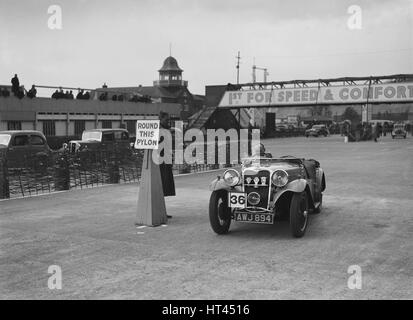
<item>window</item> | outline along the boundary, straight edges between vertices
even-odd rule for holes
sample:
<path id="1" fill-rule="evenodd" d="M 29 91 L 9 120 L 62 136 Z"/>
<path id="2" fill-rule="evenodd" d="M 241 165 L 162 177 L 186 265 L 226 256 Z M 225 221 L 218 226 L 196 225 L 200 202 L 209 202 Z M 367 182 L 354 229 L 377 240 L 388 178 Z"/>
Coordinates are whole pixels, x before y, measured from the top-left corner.
<path id="1" fill-rule="evenodd" d="M 131 135 L 135 135 L 136 133 L 136 121 L 132 120 L 127 120 L 126 123 L 126 128 Z"/>
<path id="2" fill-rule="evenodd" d="M 75 120 L 74 125 L 74 134 L 78 136 L 82 135 L 82 134 L 85 129 L 85 120 Z"/>
<path id="3" fill-rule="evenodd" d="M 113 132 L 109 132 L 107 133 L 103 133 L 102 142 L 113 141 L 114 141 L 115 137 Z"/>
<path id="4" fill-rule="evenodd" d="M 43 132 L 45 136 L 55 136 L 56 134 L 55 122 L 51 120 L 47 120 L 43 121 Z"/>
<path id="5" fill-rule="evenodd" d="M 44 145 L 45 143 L 44 139 L 40 136 L 34 135 L 32 135 L 30 139 L 31 143 L 31 145 L 38 145 L 36 146 Z"/>
<path id="6" fill-rule="evenodd" d="M 7 126 L 8 126 L 8 130 L 22 130 L 22 125 L 20 121 L 8 121 Z"/>
<path id="7" fill-rule="evenodd" d="M 112 127 L 112 121 L 110 120 L 103 120 L 102 123 L 102 128 L 105 129 L 111 129 Z"/>
<path id="8" fill-rule="evenodd" d="M 127 133 L 125 132 L 117 131 L 119 132 L 115 132 L 115 139 L 118 140 L 129 140 L 129 137 Z"/>
<path id="9" fill-rule="evenodd" d="M 16 135 L 13 141 L 13 146 L 25 146 L 29 144 L 29 140 L 28 135 Z"/>

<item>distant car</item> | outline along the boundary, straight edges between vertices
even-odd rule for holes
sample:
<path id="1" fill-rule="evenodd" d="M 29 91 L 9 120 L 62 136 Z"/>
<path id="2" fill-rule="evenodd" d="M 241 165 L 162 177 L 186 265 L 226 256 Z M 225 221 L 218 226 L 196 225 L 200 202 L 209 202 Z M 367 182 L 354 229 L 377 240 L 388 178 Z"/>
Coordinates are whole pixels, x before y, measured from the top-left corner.
<path id="1" fill-rule="evenodd" d="M 277 124 L 276 127 L 276 131 L 282 132 L 287 131 L 289 130 L 289 126 L 286 124 Z"/>
<path id="2" fill-rule="evenodd" d="M 5 150 L 8 168 L 25 168 L 32 167 L 36 168 L 40 167 L 44 167 L 51 163 L 51 156 L 53 152 L 48 145 L 45 136 L 40 131 L 20 130 L 16 130 L 14 131 L 0 131 L 0 150 Z"/>
<path id="3" fill-rule="evenodd" d="M 327 137 L 329 134 L 329 132 L 326 126 L 324 125 L 313 125 L 311 129 L 307 129 L 305 132 L 305 136 L 308 138 L 309 136 L 320 137 L 318 136 L 323 136 Z"/>
<path id="4" fill-rule="evenodd" d="M 407 132 L 404 124 L 395 124 L 394 126 L 391 134 L 393 139 L 397 137 L 401 137 L 406 138 L 407 134 Z"/>
<path id="5" fill-rule="evenodd" d="M 85 151 L 111 151 L 115 150 L 120 151 L 130 151 L 131 147 L 129 139 L 129 132 L 125 129 L 95 129 L 91 130 L 85 130 L 82 134 L 81 140 L 71 140 L 68 145 L 67 148 L 70 153 L 73 153 Z"/>

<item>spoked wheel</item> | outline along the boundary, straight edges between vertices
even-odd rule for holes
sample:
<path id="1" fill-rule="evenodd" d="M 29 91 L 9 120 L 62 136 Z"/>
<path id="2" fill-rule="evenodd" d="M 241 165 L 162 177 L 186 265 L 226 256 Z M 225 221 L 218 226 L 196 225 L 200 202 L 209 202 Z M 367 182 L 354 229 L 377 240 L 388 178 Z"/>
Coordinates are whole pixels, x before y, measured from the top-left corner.
<path id="1" fill-rule="evenodd" d="M 209 206 L 209 213 L 210 223 L 213 230 L 218 234 L 224 234 L 228 233 L 230 227 L 231 221 L 231 210 L 228 206 L 228 195 L 226 190 L 218 190 L 220 191 L 215 191 L 211 194 Z"/>
<path id="2" fill-rule="evenodd" d="M 298 238 L 302 237 L 305 233 L 308 223 L 308 213 L 309 209 L 307 193 L 305 191 L 301 193 L 294 193 L 294 194 L 291 200 L 290 211 L 290 228 L 293 236 Z"/>

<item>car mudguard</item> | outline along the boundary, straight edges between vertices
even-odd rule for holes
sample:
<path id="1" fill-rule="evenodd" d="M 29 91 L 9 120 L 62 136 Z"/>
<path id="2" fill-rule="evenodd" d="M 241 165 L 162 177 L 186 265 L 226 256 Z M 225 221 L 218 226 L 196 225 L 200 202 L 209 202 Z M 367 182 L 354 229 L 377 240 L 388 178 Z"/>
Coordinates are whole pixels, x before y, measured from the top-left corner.
<path id="1" fill-rule="evenodd" d="M 304 179 L 298 179 L 293 181 L 292 181 L 286 185 L 283 189 L 275 193 L 274 197 L 273 199 L 274 203 L 278 200 L 280 196 L 286 192 L 291 191 L 296 193 L 300 193 L 304 191 L 305 190 L 307 185 L 307 181 Z"/>
<path id="2" fill-rule="evenodd" d="M 209 188 L 209 190 L 212 191 L 225 190 L 229 190 L 229 188 L 227 184 L 225 184 L 224 180 L 220 178 L 216 178 L 210 183 Z"/>
<path id="3" fill-rule="evenodd" d="M 209 188 L 209 190 L 212 191 L 224 190 L 231 191 L 241 191 L 241 189 L 239 186 L 235 187 L 230 187 L 226 184 L 222 178 L 216 178 L 210 183 Z"/>

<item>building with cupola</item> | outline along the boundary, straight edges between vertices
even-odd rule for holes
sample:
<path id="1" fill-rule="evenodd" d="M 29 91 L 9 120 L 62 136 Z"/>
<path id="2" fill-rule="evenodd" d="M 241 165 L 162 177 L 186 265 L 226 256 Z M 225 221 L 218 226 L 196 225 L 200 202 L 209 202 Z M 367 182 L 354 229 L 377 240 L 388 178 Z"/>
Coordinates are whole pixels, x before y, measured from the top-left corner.
<path id="1" fill-rule="evenodd" d="M 146 86 L 140 85 L 133 87 L 110 87 L 97 89 L 98 92 L 108 92 L 108 100 L 112 99 L 112 95 L 116 95 L 116 92 L 135 94 L 142 98 L 149 98 L 156 102 L 180 104 L 183 108 L 179 119 L 186 120 L 192 115 L 202 109 L 205 103 L 205 96 L 191 93 L 188 88 L 188 81 L 183 80 L 183 71 L 180 67 L 177 60 L 174 57 L 170 56 L 164 60 L 162 67 L 158 70 L 159 76 L 157 80 L 154 80 L 152 86 Z"/>

